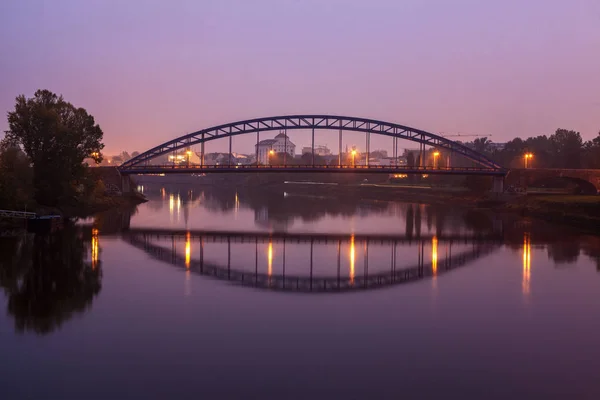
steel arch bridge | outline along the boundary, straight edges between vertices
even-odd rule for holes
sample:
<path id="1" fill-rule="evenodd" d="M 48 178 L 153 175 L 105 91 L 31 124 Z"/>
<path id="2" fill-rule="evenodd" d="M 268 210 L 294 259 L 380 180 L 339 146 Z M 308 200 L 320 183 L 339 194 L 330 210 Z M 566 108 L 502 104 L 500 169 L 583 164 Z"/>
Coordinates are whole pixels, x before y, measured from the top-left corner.
<path id="1" fill-rule="evenodd" d="M 502 167 L 484 155 L 462 144 L 432 133 L 399 124 L 364 118 L 326 115 L 290 115 L 252 119 L 219 125 L 181 136 L 157 146 L 125 162 L 118 168 L 121 173 L 127 174 L 163 172 L 168 173 L 215 172 L 241 172 L 239 166 L 233 169 L 231 165 L 215 166 L 209 165 L 189 166 L 150 166 L 149 161 L 157 157 L 186 150 L 192 146 L 223 138 L 229 138 L 229 153 L 231 154 L 232 137 L 240 135 L 256 134 L 258 145 L 261 132 L 288 130 L 312 130 L 312 148 L 315 148 L 315 130 L 339 130 L 340 149 L 343 131 L 361 132 L 367 134 L 366 141 L 367 152 L 370 151 L 370 133 L 394 138 L 394 146 L 397 150 L 397 140 L 402 139 L 412 141 L 420 144 L 422 151 L 428 146 L 460 155 L 474 162 L 480 166 L 475 168 L 462 168 L 440 167 L 436 168 L 419 166 L 415 167 L 407 167 L 377 168 L 369 165 L 351 166 L 344 165 L 334 166 L 314 166 L 314 149 L 312 165 L 296 166 L 268 166 L 260 165 L 244 166 L 243 170 L 256 170 L 268 172 L 286 172 L 290 171 L 303 172 L 387 172 L 475 174 L 503 176 L 507 173 Z"/>

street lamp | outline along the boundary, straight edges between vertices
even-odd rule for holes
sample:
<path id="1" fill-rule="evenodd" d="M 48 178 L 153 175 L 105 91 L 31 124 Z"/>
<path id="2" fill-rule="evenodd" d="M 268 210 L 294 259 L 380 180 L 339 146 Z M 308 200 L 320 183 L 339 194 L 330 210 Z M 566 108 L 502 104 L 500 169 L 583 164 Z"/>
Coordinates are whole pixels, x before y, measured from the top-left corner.
<path id="1" fill-rule="evenodd" d="M 268 164 L 271 165 L 271 155 L 272 157 L 275 153 L 273 149 L 270 149 L 269 151 L 269 155 Z"/>
<path id="2" fill-rule="evenodd" d="M 190 150 L 188 150 L 186 151 L 187 159 L 187 165 L 189 168 L 192 152 Z"/>
<path id="3" fill-rule="evenodd" d="M 437 168 L 437 159 L 440 155 L 441 154 L 437 151 L 436 150 L 433 154 L 434 158 L 434 168 Z"/>
<path id="4" fill-rule="evenodd" d="M 356 151 L 354 148 L 351 153 L 352 155 L 353 168 L 354 166 L 355 168 L 355 161 Z"/>
<path id="5" fill-rule="evenodd" d="M 527 153 L 525 154 L 524 155 L 524 164 L 526 169 L 529 168 L 530 160 L 533 158 L 533 154 L 531 153 Z"/>

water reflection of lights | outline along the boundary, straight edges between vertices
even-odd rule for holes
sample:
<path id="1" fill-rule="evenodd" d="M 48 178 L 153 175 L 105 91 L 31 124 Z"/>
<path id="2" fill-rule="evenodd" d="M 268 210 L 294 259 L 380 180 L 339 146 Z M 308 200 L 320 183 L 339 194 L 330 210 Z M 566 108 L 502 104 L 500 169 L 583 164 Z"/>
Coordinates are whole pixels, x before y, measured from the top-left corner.
<path id="1" fill-rule="evenodd" d="M 431 261 L 432 269 L 432 273 L 433 277 L 437 277 L 438 261 L 438 240 L 437 236 L 433 236 L 432 240 Z"/>
<path id="2" fill-rule="evenodd" d="M 171 217 L 172 217 L 174 210 L 174 196 L 175 195 L 171 194 L 169 196 L 169 210 Z"/>
<path id="3" fill-rule="evenodd" d="M 235 195 L 234 212 L 236 218 L 239 211 L 240 207 L 240 202 L 238 197 L 238 193 L 236 191 Z"/>
<path id="4" fill-rule="evenodd" d="M 98 264 L 99 254 L 99 241 L 98 236 L 99 232 L 98 229 L 94 228 L 92 229 L 91 250 L 91 263 L 92 269 L 96 268 Z"/>
<path id="5" fill-rule="evenodd" d="M 353 233 L 350 240 L 350 284 L 352 285 L 354 284 L 355 272 L 355 241 Z"/>
<path id="6" fill-rule="evenodd" d="M 269 241 L 268 250 L 268 276 L 271 276 L 272 274 L 273 253 L 273 248 L 272 241 Z"/>
<path id="7" fill-rule="evenodd" d="M 161 188 L 161 193 L 163 201 L 166 197 L 166 193 L 165 188 Z"/>
<path id="8" fill-rule="evenodd" d="M 177 215 L 177 220 L 179 220 L 180 214 L 181 203 L 181 199 L 179 194 L 178 194 L 176 199 L 173 194 L 169 194 L 169 209 L 170 217 L 171 221 L 173 221 L 174 213 L 176 207 Z"/>
<path id="9" fill-rule="evenodd" d="M 524 235 L 523 256 L 523 269 L 522 288 L 523 294 L 528 295 L 530 292 L 531 256 L 531 243 L 530 234 L 526 232 Z"/>
<path id="10" fill-rule="evenodd" d="M 190 232 L 186 232 L 185 252 L 185 264 L 186 268 L 190 268 L 191 254 L 191 243 Z"/>

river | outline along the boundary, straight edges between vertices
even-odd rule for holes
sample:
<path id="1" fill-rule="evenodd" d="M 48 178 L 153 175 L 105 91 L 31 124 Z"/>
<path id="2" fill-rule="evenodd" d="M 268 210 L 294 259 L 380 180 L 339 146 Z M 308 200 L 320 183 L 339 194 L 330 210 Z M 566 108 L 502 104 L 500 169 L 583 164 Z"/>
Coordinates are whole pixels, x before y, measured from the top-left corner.
<path id="1" fill-rule="evenodd" d="M 526 398 L 600 398 L 600 238 L 539 221 L 508 215 L 497 215 L 453 205 L 437 206 L 423 204 L 300 195 L 301 190 L 249 192 L 175 185 L 141 187 L 150 201 L 134 209 L 101 213 L 51 237 L 17 236 L 0 237 L 0 393 L 2 398 L 104 399 L 109 398 Z"/>

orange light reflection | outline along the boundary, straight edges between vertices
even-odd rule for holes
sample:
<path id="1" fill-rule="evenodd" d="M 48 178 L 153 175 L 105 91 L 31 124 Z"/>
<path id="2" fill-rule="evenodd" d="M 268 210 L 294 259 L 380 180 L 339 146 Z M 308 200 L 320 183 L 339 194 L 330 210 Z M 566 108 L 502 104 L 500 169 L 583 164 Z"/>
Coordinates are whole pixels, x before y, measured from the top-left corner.
<path id="1" fill-rule="evenodd" d="M 437 277 L 438 261 L 438 240 L 437 236 L 433 236 L 432 241 L 432 250 L 431 257 L 432 273 L 433 277 Z"/>
<path id="2" fill-rule="evenodd" d="M 186 268 L 190 268 L 191 254 L 191 245 L 190 232 L 186 232 L 185 252 L 185 264 Z"/>
<path id="3" fill-rule="evenodd" d="M 524 295 L 528 295 L 530 292 L 531 256 L 531 243 L 530 234 L 526 232 L 524 235 L 523 258 L 523 267 L 522 290 Z"/>
<path id="4" fill-rule="evenodd" d="M 273 253 L 273 248 L 272 241 L 269 241 L 268 250 L 268 276 L 270 277 L 272 274 Z"/>
<path id="5" fill-rule="evenodd" d="M 355 241 L 354 234 L 352 234 L 350 244 L 350 284 L 352 285 L 354 284 L 355 272 Z"/>
<path id="6" fill-rule="evenodd" d="M 96 269 L 96 268 L 98 264 L 99 254 L 99 242 L 98 235 L 99 233 L 98 229 L 94 228 L 92 229 L 91 250 L 91 263 L 92 269 Z"/>

